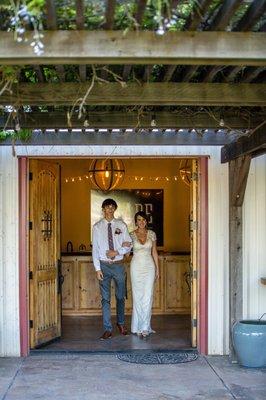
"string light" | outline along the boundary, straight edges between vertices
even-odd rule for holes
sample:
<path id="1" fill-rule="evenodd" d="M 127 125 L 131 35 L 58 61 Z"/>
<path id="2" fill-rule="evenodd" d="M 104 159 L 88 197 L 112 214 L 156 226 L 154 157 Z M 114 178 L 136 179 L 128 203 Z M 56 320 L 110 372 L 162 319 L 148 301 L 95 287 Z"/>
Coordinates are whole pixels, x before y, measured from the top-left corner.
<path id="1" fill-rule="evenodd" d="M 130 175 L 126 175 L 124 179 L 128 180 L 139 181 L 144 182 L 142 181 L 161 182 L 171 182 L 169 181 L 177 182 L 179 177 L 175 175 L 171 177 L 172 176 L 142 176 Z M 73 182 L 79 182 L 84 181 L 89 179 L 89 175 L 84 175 L 80 176 L 77 176 L 65 177 L 64 180 L 66 183 Z M 184 172 L 182 168 L 178 171 L 180 172 L 180 177 L 183 181 L 185 178 L 184 174 L 181 174 Z M 116 173 L 115 175 L 118 179 L 122 179 L 122 174 Z"/>

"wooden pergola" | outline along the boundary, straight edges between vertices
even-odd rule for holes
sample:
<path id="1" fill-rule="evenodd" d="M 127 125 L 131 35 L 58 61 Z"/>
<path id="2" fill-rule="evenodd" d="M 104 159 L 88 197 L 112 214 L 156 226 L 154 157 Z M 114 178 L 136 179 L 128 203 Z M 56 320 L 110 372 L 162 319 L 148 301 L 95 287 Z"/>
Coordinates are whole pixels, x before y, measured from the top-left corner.
<path id="1" fill-rule="evenodd" d="M 73 143 L 74 129 L 81 129 L 76 133 L 80 144 L 105 144 L 107 139 L 112 144 L 149 144 L 224 145 L 221 154 L 221 162 L 229 162 L 230 190 L 230 247 L 231 323 L 242 317 L 242 206 L 251 158 L 264 153 L 266 148 L 265 106 L 266 102 L 266 43 L 265 22 L 266 0 L 200 0 L 193 2 L 186 0 L 171 0 L 161 3 L 169 5 L 161 10 L 167 18 L 169 9 L 178 17 L 179 24 L 160 35 L 154 22 L 155 10 L 151 1 L 135 0 L 132 14 L 121 17 L 121 1 L 112 0 L 100 1 L 102 15 L 97 15 L 97 21 L 90 21 L 86 11 L 89 1 L 77 0 L 71 2 L 74 12 L 70 20 L 61 16 L 62 1 L 47 0 L 43 15 L 44 35 L 43 39 L 44 53 L 35 56 L 30 45 L 34 32 L 28 32 L 28 43 L 15 43 L 12 32 L 0 31 L 0 66 L 16 66 L 18 70 L 18 81 L 12 85 L 12 91 L 4 91 L 0 97 L 0 106 L 16 108 L 15 119 L 11 118 L 6 107 L 0 116 L 1 128 L 14 129 L 18 118 L 20 127 L 35 130 L 29 143 L 37 144 L 58 142 L 66 144 Z M 184 15 L 180 10 L 183 4 L 191 5 Z M 60 129 L 69 129 L 72 135 L 60 134 Z M 152 125 L 152 120 L 158 130 L 155 135 Z M 103 134 L 98 131 L 101 127 L 108 130 Z M 131 133 L 124 135 L 127 128 L 131 128 Z M 92 132 L 88 136 L 88 124 Z M 54 134 L 47 129 L 55 129 Z M 113 129 L 120 129 L 119 134 Z"/>

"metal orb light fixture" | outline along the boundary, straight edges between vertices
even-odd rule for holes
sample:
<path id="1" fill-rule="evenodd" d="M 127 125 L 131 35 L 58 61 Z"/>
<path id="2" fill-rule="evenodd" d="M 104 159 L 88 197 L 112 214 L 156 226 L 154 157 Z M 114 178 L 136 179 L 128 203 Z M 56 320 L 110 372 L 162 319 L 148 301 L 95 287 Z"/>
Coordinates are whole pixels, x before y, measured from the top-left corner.
<path id="1" fill-rule="evenodd" d="M 125 169 L 124 165 L 122 161 L 118 159 L 96 159 L 91 162 L 89 172 L 89 176 L 93 184 L 99 189 L 105 192 L 107 192 L 115 188 L 122 183 L 123 179 L 125 175 Z"/>

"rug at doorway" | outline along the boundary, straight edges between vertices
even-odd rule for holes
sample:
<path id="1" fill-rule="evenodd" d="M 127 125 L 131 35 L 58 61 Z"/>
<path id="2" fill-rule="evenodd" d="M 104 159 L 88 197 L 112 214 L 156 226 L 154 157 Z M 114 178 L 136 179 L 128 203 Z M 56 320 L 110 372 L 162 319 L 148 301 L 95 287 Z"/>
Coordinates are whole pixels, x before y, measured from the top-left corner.
<path id="1" fill-rule="evenodd" d="M 195 361 L 198 357 L 197 351 L 177 351 L 169 352 L 154 351 L 150 352 L 136 352 L 122 353 L 115 355 L 119 360 L 131 363 L 142 364 L 174 364 L 190 362 Z"/>

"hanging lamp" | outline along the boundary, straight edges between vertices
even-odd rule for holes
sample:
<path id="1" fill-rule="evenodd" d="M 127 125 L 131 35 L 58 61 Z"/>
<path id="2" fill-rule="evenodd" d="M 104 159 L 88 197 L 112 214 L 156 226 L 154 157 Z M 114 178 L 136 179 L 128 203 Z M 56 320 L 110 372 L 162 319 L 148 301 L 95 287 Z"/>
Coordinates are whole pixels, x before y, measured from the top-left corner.
<path id="1" fill-rule="evenodd" d="M 95 186 L 102 191 L 106 192 L 110 191 L 114 189 L 121 184 L 124 178 L 125 174 L 125 169 L 124 165 L 122 161 L 118 159 L 114 159 L 110 158 L 111 159 L 94 159 L 90 165 L 89 174 L 90 179 L 94 186 Z"/>

